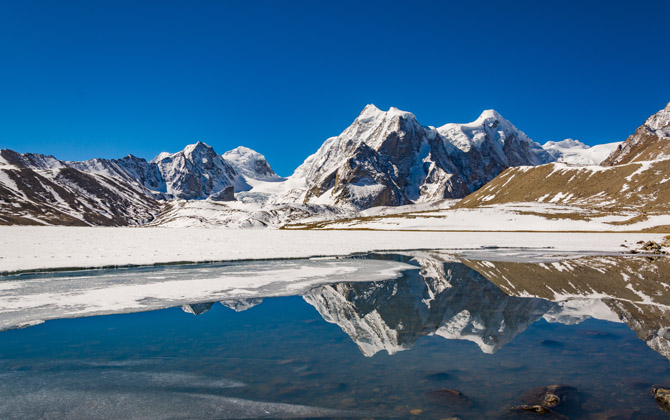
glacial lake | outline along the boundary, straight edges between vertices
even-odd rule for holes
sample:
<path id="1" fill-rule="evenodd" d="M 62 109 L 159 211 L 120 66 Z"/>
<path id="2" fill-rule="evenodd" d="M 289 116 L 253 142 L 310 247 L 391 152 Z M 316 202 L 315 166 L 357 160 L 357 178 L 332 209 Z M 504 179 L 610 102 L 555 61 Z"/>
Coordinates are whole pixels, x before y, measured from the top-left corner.
<path id="1" fill-rule="evenodd" d="M 372 254 L 342 258 L 244 262 L 28 274 L 0 277 L 0 419 L 191 419 L 320 418 L 513 419 L 517 418 L 588 419 L 663 419 L 668 417 L 651 396 L 652 385 L 670 387 L 670 262 L 667 258 L 632 256 L 542 256 L 521 261 L 490 253 L 487 258 L 422 251 L 395 254 Z M 549 390 L 562 400 L 543 415 L 517 409 L 523 405 L 534 405 Z"/>

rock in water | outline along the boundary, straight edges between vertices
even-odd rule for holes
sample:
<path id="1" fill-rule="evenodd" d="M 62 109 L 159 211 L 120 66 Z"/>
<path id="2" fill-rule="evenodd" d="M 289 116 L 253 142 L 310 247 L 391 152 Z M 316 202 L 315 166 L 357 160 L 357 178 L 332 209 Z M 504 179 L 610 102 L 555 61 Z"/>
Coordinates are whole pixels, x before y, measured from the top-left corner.
<path id="1" fill-rule="evenodd" d="M 466 396 L 461 392 L 455 389 L 441 389 L 429 392 L 428 395 L 437 402 L 443 405 L 449 406 L 468 407 L 472 406 L 472 401 Z"/>
<path id="2" fill-rule="evenodd" d="M 666 412 L 670 413 L 670 389 L 666 389 L 657 387 L 652 387 L 652 394 L 658 403 Z"/>

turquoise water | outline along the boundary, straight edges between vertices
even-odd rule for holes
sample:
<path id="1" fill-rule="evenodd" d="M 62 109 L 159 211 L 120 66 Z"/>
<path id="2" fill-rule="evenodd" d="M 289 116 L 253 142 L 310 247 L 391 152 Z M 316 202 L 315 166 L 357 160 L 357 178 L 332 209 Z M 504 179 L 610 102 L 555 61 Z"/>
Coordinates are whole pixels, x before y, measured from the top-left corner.
<path id="1" fill-rule="evenodd" d="M 548 418 L 627 418 L 636 419 L 667 418 L 650 395 L 651 385 L 670 385 L 670 364 L 667 358 L 647 345 L 627 324 L 590 318 L 572 325 L 547 321 L 542 315 L 556 309 L 554 302 L 536 297 L 510 296 L 464 264 L 442 263 L 450 273 L 449 287 L 432 289 L 419 270 L 411 270 L 397 280 L 318 286 L 302 296 L 278 297 L 225 303 L 242 311 L 238 312 L 219 303 L 185 308 L 201 314 L 195 316 L 180 307 L 137 313 L 54 320 L 33 327 L 0 332 L 0 419 L 57 418 L 418 418 L 522 418 L 509 409 L 523 403 L 523 395 L 533 388 L 562 383 L 576 389 Z M 460 329 L 466 310 L 476 329 Z M 457 397 L 444 393 L 445 388 L 462 393 Z"/>

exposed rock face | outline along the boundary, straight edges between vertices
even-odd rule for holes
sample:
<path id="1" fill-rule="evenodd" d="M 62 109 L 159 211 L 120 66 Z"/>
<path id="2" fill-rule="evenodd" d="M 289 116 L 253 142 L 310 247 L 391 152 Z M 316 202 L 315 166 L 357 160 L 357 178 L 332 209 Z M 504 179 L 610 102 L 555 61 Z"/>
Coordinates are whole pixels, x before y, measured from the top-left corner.
<path id="1" fill-rule="evenodd" d="M 234 184 L 237 173 L 233 167 L 214 151 L 213 147 L 201 142 L 188 146 L 183 150 L 174 154 L 162 153 L 150 162 L 157 166 L 165 181 L 168 194 L 173 197 L 187 200 L 208 198 L 217 201 L 234 201 Z"/>
<path id="2" fill-rule="evenodd" d="M 611 166 L 635 162 L 659 160 L 659 159 L 670 158 L 670 103 L 668 103 L 665 108 L 653 115 L 619 146 L 606 160 L 602 162 L 602 166 Z"/>
<path id="3" fill-rule="evenodd" d="M 448 124 L 437 129 L 420 125 L 413 114 L 393 108 L 385 112 L 369 104 L 349 128 L 339 136 L 328 139 L 318 151 L 307 159 L 295 172 L 291 179 L 304 181 L 304 188 L 291 190 L 287 196 L 299 201 L 328 204 L 351 205 L 360 209 L 381 205 L 392 206 L 451 198 L 460 198 L 477 189 L 508 167 L 520 165 L 537 165 L 554 160 L 549 154 L 494 110 L 484 111 L 476 121 L 468 124 Z"/>
<path id="4" fill-rule="evenodd" d="M 160 210 L 160 205 L 140 184 L 127 182 L 120 178 L 96 173 L 88 173 L 68 166 L 64 163 L 50 156 L 29 154 L 23 155 L 3 149 L 0 153 L 0 224 L 48 224 L 84 226 L 89 225 L 112 226 L 140 225 L 152 221 Z"/>

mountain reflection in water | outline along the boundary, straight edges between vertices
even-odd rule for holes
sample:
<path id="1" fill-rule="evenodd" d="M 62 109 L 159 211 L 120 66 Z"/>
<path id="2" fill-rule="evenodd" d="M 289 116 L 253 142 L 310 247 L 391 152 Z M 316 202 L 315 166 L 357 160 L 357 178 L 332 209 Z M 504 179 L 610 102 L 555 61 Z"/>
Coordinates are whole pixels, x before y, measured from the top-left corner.
<path id="1" fill-rule="evenodd" d="M 304 300 L 314 307 L 326 322 L 337 324 L 356 344 L 364 356 L 370 357 L 383 350 L 392 355 L 411 348 L 420 337 L 434 335 L 449 339 L 471 340 L 485 353 L 495 353 L 534 322 L 544 318 L 547 322 L 574 325 L 590 318 L 625 323 L 653 350 L 670 359 L 670 262 L 667 258 L 621 257 L 605 256 L 576 258 L 545 263 L 500 262 L 471 260 L 440 253 L 411 253 L 403 255 L 373 255 L 369 258 L 397 259 L 418 265 L 419 270 L 408 270 L 398 280 L 367 282 L 345 282 L 316 287 L 303 294 Z M 221 301 L 223 305 L 240 311 L 261 304 L 262 298 Z M 210 304 L 184 305 L 184 311 L 199 314 L 211 308 Z"/>

